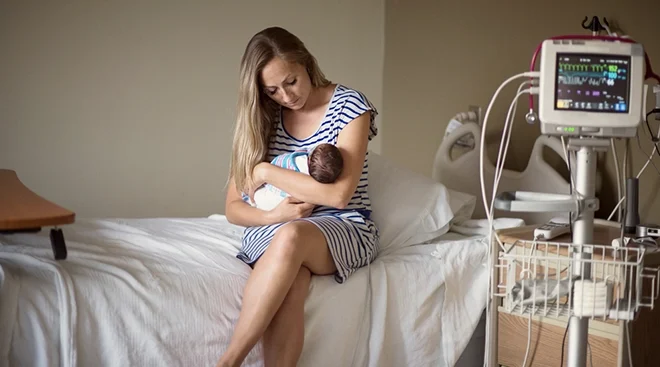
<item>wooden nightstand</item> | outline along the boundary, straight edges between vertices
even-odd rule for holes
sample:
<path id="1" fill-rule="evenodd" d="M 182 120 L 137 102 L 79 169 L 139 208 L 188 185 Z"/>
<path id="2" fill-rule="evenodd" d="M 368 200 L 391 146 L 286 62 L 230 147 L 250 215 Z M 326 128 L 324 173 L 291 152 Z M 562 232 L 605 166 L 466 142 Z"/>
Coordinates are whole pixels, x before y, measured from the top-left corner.
<path id="1" fill-rule="evenodd" d="M 625 321 L 593 319 L 589 323 L 589 342 L 591 353 L 587 352 L 587 366 L 606 367 L 613 366 L 628 366 L 628 346 L 626 342 Z M 496 298 L 497 310 L 497 360 L 499 365 L 511 367 L 521 366 L 525 357 L 527 343 L 529 315 L 506 311 L 501 298 Z M 562 343 L 567 326 L 568 317 L 564 316 L 553 316 L 539 317 L 533 316 L 532 321 L 532 334 L 527 366 L 549 366 L 556 367 L 561 365 Z M 654 301 L 654 309 L 642 307 L 636 319 L 628 323 L 633 366 L 660 366 L 660 302 Z M 503 243 L 509 245 L 521 240 L 532 241 L 535 225 L 498 231 L 497 235 Z M 613 238 L 620 236 L 620 228 L 596 224 L 594 228 L 594 245 L 610 245 Z M 643 257 L 644 267 L 658 267 L 660 263 L 660 252 L 647 251 Z M 552 240 L 553 242 L 570 243 L 570 234 Z M 564 366 L 568 353 L 568 334 L 564 346 Z M 504 281 L 498 272 L 496 284 Z"/>
<path id="2" fill-rule="evenodd" d="M 56 226 L 74 223 L 75 219 L 75 213 L 45 199 L 25 187 L 13 170 L 0 169 L 0 234 L 8 234 L 24 232 L 38 232 L 44 227 L 51 227 L 50 236 L 53 253 L 56 260 L 66 259 L 67 251 L 63 231 Z"/>

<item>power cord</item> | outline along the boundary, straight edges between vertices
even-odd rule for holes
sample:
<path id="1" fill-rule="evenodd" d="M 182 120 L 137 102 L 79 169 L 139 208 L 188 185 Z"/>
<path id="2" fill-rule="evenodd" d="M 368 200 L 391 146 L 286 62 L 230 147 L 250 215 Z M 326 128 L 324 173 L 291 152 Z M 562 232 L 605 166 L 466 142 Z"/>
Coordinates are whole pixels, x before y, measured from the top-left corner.
<path id="1" fill-rule="evenodd" d="M 660 171 L 653 161 L 654 153 L 657 153 L 660 157 L 660 147 L 658 143 L 660 140 L 660 126 L 656 135 L 653 134 L 650 128 L 650 125 L 648 121 L 648 117 L 652 114 L 656 112 L 660 112 L 660 109 L 656 108 L 647 113 L 645 120 L 647 128 L 648 128 L 650 137 L 653 144 L 653 149 L 651 153 L 647 154 L 642 148 L 639 135 L 639 131 L 636 137 L 639 149 L 645 156 L 649 156 L 647 160 L 636 176 L 637 179 L 639 179 L 649 164 L 652 164 L 658 174 L 660 175 Z M 609 216 L 607 220 L 611 220 L 614 215 L 622 204 L 626 197 L 625 195 L 619 199 L 619 201 Z M 627 160 L 627 148 L 624 154 L 624 167 Z M 624 168 L 623 174 L 626 174 L 626 169 Z M 620 223 L 622 221 L 620 217 L 619 219 Z M 625 210 L 624 212 L 624 219 L 625 217 Z"/>
<path id="2" fill-rule="evenodd" d="M 638 133 L 638 135 L 636 135 L 636 139 L 639 150 L 645 155 L 643 156 L 648 156 L 649 158 L 642 169 L 645 170 L 649 163 L 653 166 L 659 176 L 660 174 L 660 170 L 651 159 L 654 155 L 655 153 L 653 150 L 659 149 L 658 148 L 655 144 L 650 154 L 645 151 L 642 146 L 640 138 Z"/>
<path id="3" fill-rule="evenodd" d="M 531 304 L 531 310 L 528 316 L 528 332 L 526 350 L 523 362 L 522 367 L 526 367 L 530 349 L 532 336 L 532 316 L 535 310 L 535 304 Z M 523 272 L 527 271 L 529 275 L 530 270 L 529 269 L 531 265 L 531 256 L 534 254 L 537 246 L 537 242 L 540 238 L 540 236 L 536 236 L 533 241 L 529 256 L 530 256 L 529 262 L 526 268 L 523 263 Z M 523 282 L 523 288 L 524 286 L 524 280 Z M 536 265 L 535 268 L 536 271 Z"/>
<path id="4" fill-rule="evenodd" d="M 569 153 L 568 148 L 564 136 L 561 136 L 562 147 L 564 153 L 568 171 L 569 177 L 569 195 L 573 195 L 575 183 L 574 176 L 572 171 L 571 162 L 571 157 Z M 572 239 L 574 219 L 573 218 L 573 213 L 569 211 L 569 231 Z"/>
<path id="5" fill-rule="evenodd" d="M 621 219 L 620 232 L 620 243 L 624 243 L 625 229 L 625 224 L 627 219 L 628 211 L 624 209 L 623 212 L 623 218 Z M 626 142 L 624 154 L 624 161 L 623 163 L 624 169 L 623 168 L 624 175 L 627 171 L 626 167 L 627 165 L 629 146 L 629 142 L 627 139 Z M 624 187 L 627 193 L 627 183 Z"/>
<path id="6" fill-rule="evenodd" d="M 617 196 L 618 200 L 621 200 L 623 196 L 622 191 L 622 175 L 619 169 L 619 161 L 614 138 L 611 138 L 610 141 L 613 157 L 615 167 L 615 171 L 617 184 Z M 619 208 L 617 215 L 617 221 L 621 222 L 622 212 L 622 207 Z"/>
<path id="7" fill-rule="evenodd" d="M 624 326 L 625 326 L 626 342 L 627 346 L 629 363 L 629 367 L 633 367 L 632 355 L 631 351 L 630 338 L 629 325 L 628 321 L 625 321 Z"/>
<path id="8" fill-rule="evenodd" d="M 522 367 L 526 367 L 527 365 L 527 361 L 529 354 L 531 344 L 532 332 L 532 316 L 533 312 L 530 312 L 528 316 L 528 328 L 527 343 L 525 355 Z"/>
<path id="9" fill-rule="evenodd" d="M 561 352 L 560 367 L 563 367 L 564 359 L 564 350 L 566 338 L 570 323 L 570 317 L 567 322 L 567 325 L 563 336 L 562 343 Z"/>
<path id="10" fill-rule="evenodd" d="M 660 141 L 660 137 L 658 136 L 654 136 L 651 130 L 650 124 L 648 120 L 649 116 L 656 113 L 660 113 L 660 108 L 654 108 L 646 114 L 645 118 L 645 122 L 648 129 L 650 136 L 651 134 L 651 139 L 654 144 L 656 144 Z M 660 152 L 658 152 L 659 157 L 660 156 Z"/>
<path id="11" fill-rule="evenodd" d="M 495 101 L 497 97 L 506 86 L 514 80 L 520 78 L 538 78 L 541 73 L 534 71 L 528 72 L 520 73 L 509 78 L 500 85 L 492 97 L 485 114 L 481 136 L 480 147 L 480 180 L 483 204 L 489 223 L 487 240 L 488 248 L 488 266 L 491 267 L 493 260 L 493 248 L 491 245 L 493 242 L 493 221 L 494 221 L 492 208 L 494 200 L 489 206 L 486 191 L 484 169 L 484 157 L 486 156 L 485 141 L 488 119 Z M 486 304 L 486 310 L 487 314 L 486 321 L 486 343 L 484 365 L 485 367 L 489 361 L 490 355 L 490 337 L 491 323 L 490 310 L 494 307 L 491 295 L 491 291 L 493 287 L 494 278 L 491 271 L 489 271 Z M 494 179 L 496 183 L 493 188 L 493 198 L 494 198 L 501 173 L 496 170 Z M 506 122 L 505 130 L 511 122 L 508 115 Z M 527 91 L 531 95 L 534 88 L 538 91 L 538 87 L 534 87 Z M 504 153 L 501 166 L 503 169 L 503 164 L 506 154 Z M 512 109 L 510 105 L 509 114 L 511 116 Z M 496 235 L 497 240 L 501 246 L 503 246 L 499 240 Z M 499 160 L 496 167 L 500 167 Z M 500 153 L 503 147 L 500 145 Z M 508 138 L 506 144 L 508 147 Z"/>

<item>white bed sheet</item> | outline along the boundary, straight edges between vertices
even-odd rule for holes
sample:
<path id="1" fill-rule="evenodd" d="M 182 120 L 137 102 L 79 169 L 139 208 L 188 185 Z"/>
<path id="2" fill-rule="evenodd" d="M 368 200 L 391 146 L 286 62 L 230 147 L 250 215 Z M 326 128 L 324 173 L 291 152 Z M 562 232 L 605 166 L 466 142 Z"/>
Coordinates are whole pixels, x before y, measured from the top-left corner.
<path id="1" fill-rule="evenodd" d="M 134 219 L 82 220 L 64 228 L 69 254 L 67 261 L 53 261 L 47 232 L 0 236 L 0 365 L 19 366 L 157 366 L 213 366 L 228 343 L 240 309 L 243 286 L 251 269 L 235 258 L 243 229 L 228 223 L 223 216 L 210 218 L 184 219 Z M 457 361 L 470 339 L 485 306 L 487 273 L 482 264 L 487 252 L 480 239 L 449 233 L 432 243 L 408 247 L 378 258 L 367 268 L 360 269 L 345 284 L 337 284 L 332 277 L 314 277 L 306 304 L 305 345 L 300 366 L 451 366 Z M 259 366 L 261 349 L 259 344 L 248 356 L 245 366 Z M 372 300 L 368 301 L 368 273 L 371 277 Z"/>

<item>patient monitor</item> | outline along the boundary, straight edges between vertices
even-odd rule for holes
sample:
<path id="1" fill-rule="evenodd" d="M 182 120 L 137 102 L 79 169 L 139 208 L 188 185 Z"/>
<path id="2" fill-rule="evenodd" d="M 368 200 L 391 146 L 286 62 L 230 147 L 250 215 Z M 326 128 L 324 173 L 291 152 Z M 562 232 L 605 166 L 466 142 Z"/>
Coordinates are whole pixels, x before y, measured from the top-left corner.
<path id="1" fill-rule="evenodd" d="M 642 45 L 637 43 L 574 39 L 552 39 L 543 41 L 539 86 L 539 119 L 542 134 L 568 137 L 568 149 L 579 151 L 575 177 L 578 182 L 573 183 L 582 191 L 578 184 L 584 180 L 591 192 L 595 183 L 595 168 L 584 168 L 594 162 L 589 155 L 596 149 L 608 149 L 610 138 L 628 138 L 636 136 L 638 126 L 644 118 L 644 103 L 645 55 Z M 506 211 L 523 212 L 580 212 L 587 204 L 589 210 L 595 211 L 599 209 L 598 200 L 577 200 L 575 195 L 555 195 L 542 193 L 517 191 L 500 193 L 495 202 L 495 208 Z M 581 199 L 588 195 L 582 192 Z"/>
<path id="2" fill-rule="evenodd" d="M 643 120 L 644 52 L 642 45 L 634 43 L 616 42 L 609 42 L 598 40 L 545 40 L 542 47 L 539 88 L 539 116 L 542 135 L 583 136 L 610 138 L 635 137 L 638 125 Z"/>
<path id="3" fill-rule="evenodd" d="M 645 55 L 642 45 L 634 43 L 629 40 L 555 39 L 543 41 L 539 87 L 539 120 L 542 134 L 568 137 L 567 150 L 576 151 L 575 172 L 571 172 L 573 195 L 559 195 L 531 192 L 501 192 L 497 196 L 493 207 L 503 210 L 525 212 L 571 212 L 573 252 L 571 256 L 576 265 L 571 272 L 582 281 L 589 281 L 592 275 L 589 249 L 580 247 L 593 242 L 594 226 L 594 212 L 599 209 L 599 201 L 595 194 L 596 149 L 608 149 L 610 138 L 628 138 L 636 136 L 637 129 L 644 116 L 643 109 L 644 105 Z M 568 366 L 585 366 L 589 319 L 569 310 L 570 321 L 568 327 L 569 337 Z M 495 269 L 495 264 L 491 258 L 491 266 Z M 575 297 L 573 303 L 581 298 Z"/>

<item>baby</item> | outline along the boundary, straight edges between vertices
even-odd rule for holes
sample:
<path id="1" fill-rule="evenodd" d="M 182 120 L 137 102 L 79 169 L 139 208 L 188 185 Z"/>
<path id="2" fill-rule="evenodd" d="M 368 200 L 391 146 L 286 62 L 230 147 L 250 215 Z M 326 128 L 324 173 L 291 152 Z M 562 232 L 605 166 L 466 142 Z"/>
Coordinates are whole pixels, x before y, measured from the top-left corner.
<path id="1" fill-rule="evenodd" d="M 317 181 L 321 183 L 332 183 L 338 178 L 342 171 L 343 167 L 343 159 L 338 148 L 331 144 L 324 143 L 316 146 L 310 150 L 299 150 L 289 153 L 277 156 L 270 163 L 283 168 L 289 169 L 309 175 Z M 251 202 L 245 194 L 243 199 L 251 205 L 263 210 L 270 210 L 275 208 L 283 199 L 291 195 L 269 184 L 266 184 L 254 192 L 254 202 Z"/>

